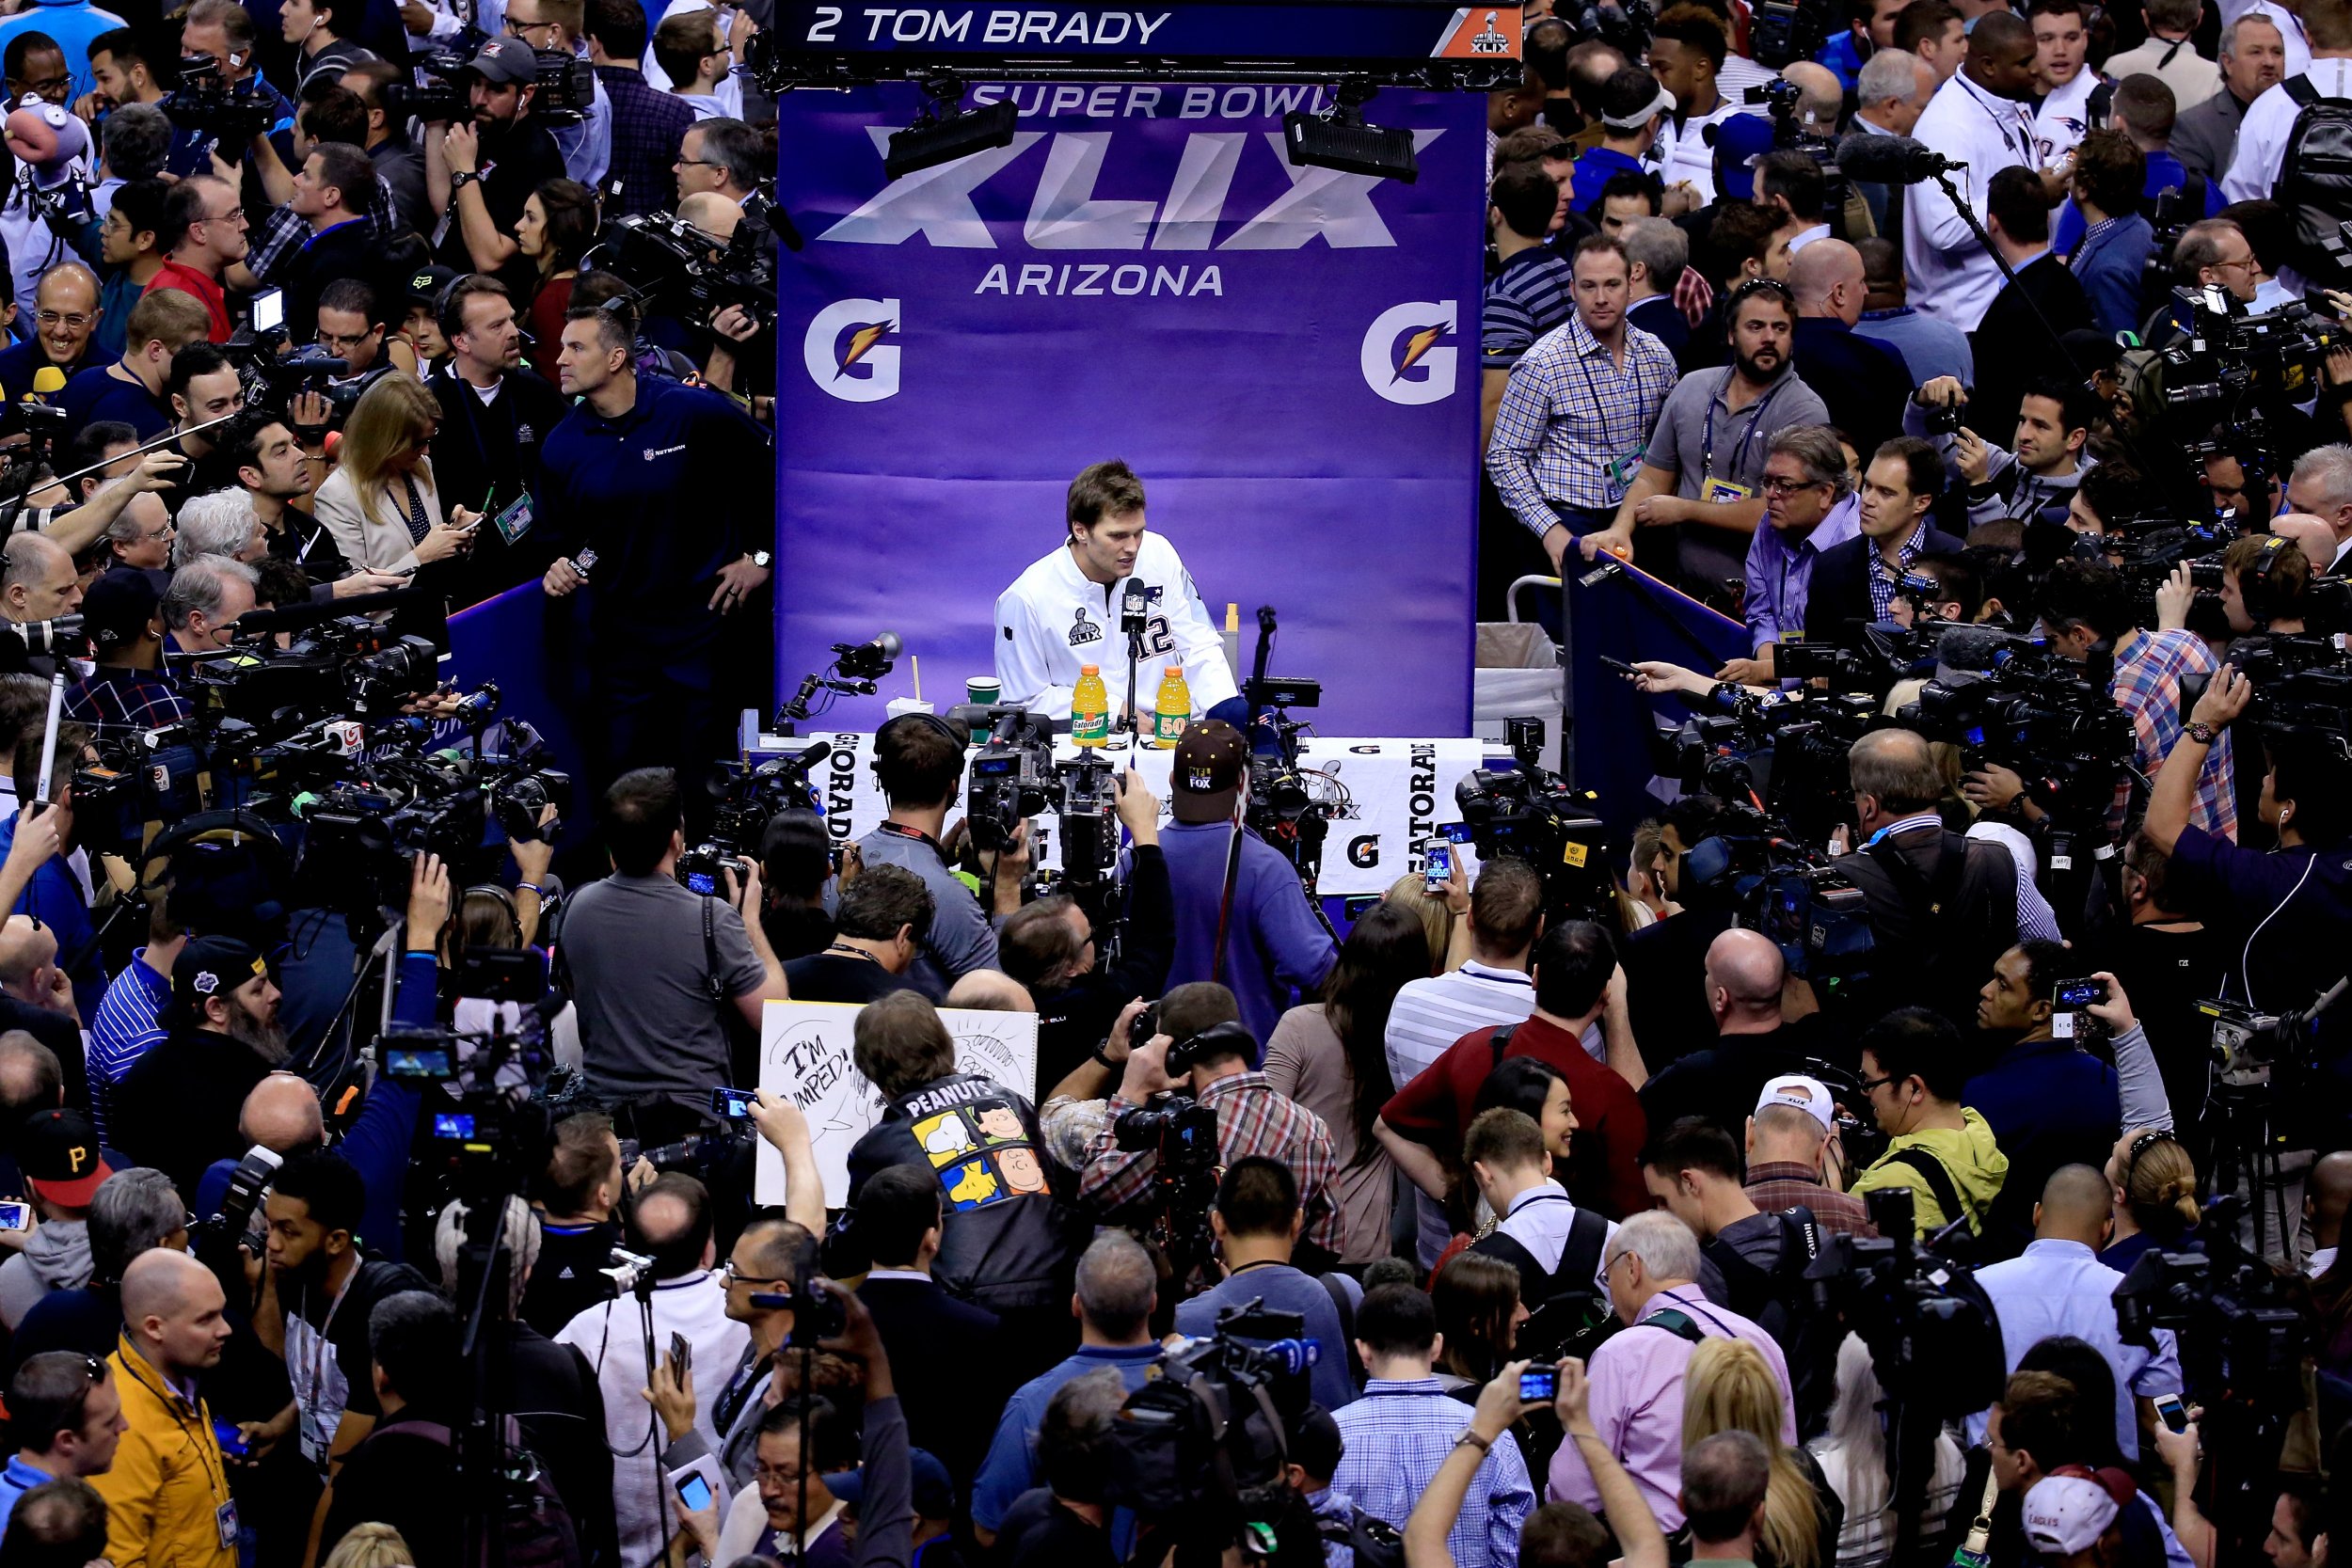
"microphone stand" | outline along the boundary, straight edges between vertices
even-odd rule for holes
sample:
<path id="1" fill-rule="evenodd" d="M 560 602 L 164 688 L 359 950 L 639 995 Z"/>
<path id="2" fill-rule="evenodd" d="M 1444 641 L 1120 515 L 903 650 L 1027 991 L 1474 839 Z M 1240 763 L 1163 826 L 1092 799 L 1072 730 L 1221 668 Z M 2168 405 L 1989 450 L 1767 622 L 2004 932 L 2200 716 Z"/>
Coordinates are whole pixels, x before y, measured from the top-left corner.
<path id="1" fill-rule="evenodd" d="M 1943 190 L 1977 241 L 1995 262 L 2008 283 L 2013 287 L 2018 283 L 2018 276 L 1952 181 L 1948 170 L 1937 170 L 1931 176 Z M 2077 376 L 2084 374 L 2082 366 L 2065 347 L 2062 337 L 2029 292 L 2018 289 L 2020 297 Z"/>
<path id="2" fill-rule="evenodd" d="M 1142 593 L 1133 587 L 1134 579 L 1130 578 L 1128 587 L 1122 588 L 1120 624 L 1127 640 L 1126 725 L 1129 733 L 1131 752 L 1141 749 L 1139 714 L 1136 706 L 1138 666 L 1148 622 L 1148 602 Z"/>

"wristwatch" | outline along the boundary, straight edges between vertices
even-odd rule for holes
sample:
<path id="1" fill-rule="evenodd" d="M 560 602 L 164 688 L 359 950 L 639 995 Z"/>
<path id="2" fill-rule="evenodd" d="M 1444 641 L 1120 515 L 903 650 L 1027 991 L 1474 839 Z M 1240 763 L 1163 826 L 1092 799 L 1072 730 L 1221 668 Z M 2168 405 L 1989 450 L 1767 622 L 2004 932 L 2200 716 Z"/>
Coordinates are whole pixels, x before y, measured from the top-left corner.
<path id="1" fill-rule="evenodd" d="M 2186 736 L 2201 745 L 2211 746 L 2219 732 L 2212 725 L 2201 721 L 2194 721 L 2186 726 Z"/>
<path id="2" fill-rule="evenodd" d="M 1473 1445 L 1483 1452 L 1492 1451 L 1489 1440 L 1481 1435 L 1471 1427 L 1467 1426 L 1454 1438 L 1454 1446 Z"/>
<path id="3" fill-rule="evenodd" d="M 480 171 L 454 171 L 451 176 L 451 186 L 453 193 L 468 184 L 478 182 L 484 178 Z"/>
<path id="4" fill-rule="evenodd" d="M 772 554 L 769 550 L 762 549 L 749 552 L 749 559 L 752 564 L 760 569 L 767 569 L 771 565 Z"/>

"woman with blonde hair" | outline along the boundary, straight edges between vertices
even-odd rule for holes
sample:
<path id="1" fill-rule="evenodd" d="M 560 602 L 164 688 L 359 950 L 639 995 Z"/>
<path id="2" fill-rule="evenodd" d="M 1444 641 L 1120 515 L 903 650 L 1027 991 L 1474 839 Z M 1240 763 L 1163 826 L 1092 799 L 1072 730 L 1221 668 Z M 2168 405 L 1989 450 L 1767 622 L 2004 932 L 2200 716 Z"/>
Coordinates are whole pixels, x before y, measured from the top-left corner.
<path id="1" fill-rule="evenodd" d="M 1785 1396 L 1776 1373 L 1758 1348 L 1740 1339 L 1708 1338 L 1692 1351 L 1684 1378 L 1682 1438 L 1685 1452 L 1706 1438 L 1726 1431 L 1747 1431 L 1765 1444 L 1772 1459 L 1763 1525 L 1757 1540 L 1756 1568 L 1830 1568 L 1842 1525 L 1842 1508 L 1809 1453 L 1782 1445 Z"/>
<path id="2" fill-rule="evenodd" d="M 414 1555 L 400 1533 L 389 1524 L 362 1523 L 346 1533 L 326 1559 L 325 1568 L 409 1568 L 415 1561 Z"/>
<path id="3" fill-rule="evenodd" d="M 2169 1130 L 2145 1127 L 2126 1131 L 2112 1148 L 2105 1172 L 2113 1193 L 2114 1229 L 2107 1246 L 2099 1253 L 2099 1261 L 2120 1271 L 2128 1271 L 2140 1255 L 2153 1246 L 2168 1251 L 2202 1251 L 2196 1232 L 2202 1217 L 2198 1198 L 2198 1175 L 2190 1153 Z"/>
<path id="4" fill-rule="evenodd" d="M 439 402 L 416 377 L 394 371 L 382 376 L 361 395 L 346 419 L 335 470 L 318 489 L 314 513 L 354 566 L 415 577 L 415 586 L 432 595 L 424 610 L 404 617 L 404 628 L 431 636 L 438 646 L 447 647 L 446 597 L 455 588 L 458 564 L 469 548 L 480 515 L 460 505 L 444 512 L 427 452 L 441 418 Z"/>
<path id="5" fill-rule="evenodd" d="M 1460 959 L 1450 957 L 1454 935 L 1464 917 L 1453 909 L 1451 889 L 1435 895 L 1427 891 L 1423 875 L 1410 872 L 1397 879 L 1383 895 L 1383 902 L 1395 905 L 1413 914 L 1422 923 L 1428 940 L 1431 974 L 1449 972 L 1459 965 Z M 1467 897 L 1464 894 L 1464 913 L 1467 910 Z"/>

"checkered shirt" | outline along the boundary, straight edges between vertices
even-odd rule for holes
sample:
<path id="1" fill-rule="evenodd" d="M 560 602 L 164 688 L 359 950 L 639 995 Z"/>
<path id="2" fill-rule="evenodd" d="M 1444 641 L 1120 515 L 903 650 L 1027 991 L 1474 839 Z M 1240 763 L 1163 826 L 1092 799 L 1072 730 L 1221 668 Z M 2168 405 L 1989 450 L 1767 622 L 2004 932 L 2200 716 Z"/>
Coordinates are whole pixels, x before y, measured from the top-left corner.
<path id="1" fill-rule="evenodd" d="M 1892 602 L 1899 586 L 1900 574 L 1890 569 L 1883 554 L 1876 547 L 1869 551 L 1867 583 L 1874 621 L 1884 622 L 1892 620 Z M 1902 569 L 1906 572 L 1921 552 L 1928 526 L 1924 516 L 1912 535 L 1899 548 L 1898 553 Z"/>
<path id="2" fill-rule="evenodd" d="M 1552 504 L 1588 511 L 1615 506 L 1623 492 L 1607 472 L 1608 464 L 1640 454 L 1679 374 L 1672 355 L 1656 337 L 1628 325 L 1623 371 L 1574 313 L 1567 322 L 1538 340 L 1511 370 L 1489 443 L 1486 462 L 1500 494 L 1523 525 L 1539 535 L 1559 522 Z"/>
<path id="3" fill-rule="evenodd" d="M 1878 1234 L 1861 1199 L 1827 1188 L 1808 1166 L 1793 1162 L 1764 1162 L 1750 1165 L 1745 1194 L 1760 1212 L 1776 1213 L 1795 1206 L 1808 1209 L 1824 1230 L 1838 1234 L 1874 1239 Z"/>
<path id="4" fill-rule="evenodd" d="M 313 233 L 307 220 L 294 213 L 290 205 L 279 205 L 265 215 L 249 244 L 246 266 L 263 287 L 283 285 L 285 271 Z M 379 240 L 389 241 L 401 231 L 393 214 L 396 210 L 389 183 L 379 172 L 375 177 L 368 216 Z"/>
<path id="5" fill-rule="evenodd" d="M 93 726 L 104 738 L 121 738 L 180 722 L 190 714 L 190 707 L 167 676 L 157 672 L 103 666 L 69 686 L 63 711 L 70 720 Z"/>
<path id="6" fill-rule="evenodd" d="M 1296 1180 L 1306 1221 L 1304 1241 L 1336 1253 L 1341 1245 L 1340 1217 L 1330 1190 L 1337 1166 L 1328 1132 L 1319 1117 L 1275 1089 L 1263 1072 L 1247 1071 L 1216 1080 L 1200 1094 L 1200 1102 L 1217 1114 L 1221 1162 L 1228 1164 L 1248 1155 L 1264 1155 L 1288 1166 Z M 1156 1152 L 1119 1150 L 1114 1127 L 1121 1114 L 1134 1107 L 1115 1094 L 1109 1101 L 1109 1117 L 1088 1147 L 1088 1162 L 1080 1175 L 1080 1195 L 1099 1212 L 1115 1212 L 1146 1197 L 1155 1176 Z"/>
<path id="7" fill-rule="evenodd" d="M 2136 742 L 2135 767 L 2151 781 L 2186 729 L 2178 685 L 2183 674 L 2211 674 L 2217 666 L 2203 640 L 2185 630 L 2171 629 L 2141 632 L 2116 659 L 2110 692 L 2131 720 Z M 2189 823 L 2211 835 L 2234 841 L 2237 827 L 2232 736 L 2221 733 L 2206 757 Z M 2121 804 L 2110 825 L 2121 826 Z"/>

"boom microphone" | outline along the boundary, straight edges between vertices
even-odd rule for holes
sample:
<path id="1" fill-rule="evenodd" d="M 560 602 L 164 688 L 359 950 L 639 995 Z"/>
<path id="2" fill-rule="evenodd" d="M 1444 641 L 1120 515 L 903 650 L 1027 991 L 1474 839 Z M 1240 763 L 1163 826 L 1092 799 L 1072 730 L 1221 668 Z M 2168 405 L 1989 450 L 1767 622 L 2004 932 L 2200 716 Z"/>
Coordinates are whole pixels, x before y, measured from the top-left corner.
<path id="1" fill-rule="evenodd" d="M 1836 166 L 1849 179 L 1874 183 L 1913 185 L 1939 174 L 1967 168 L 1966 164 L 1950 160 L 1915 139 L 1902 136 L 1851 134 L 1839 140 L 1836 151 Z"/>
<path id="2" fill-rule="evenodd" d="M 2035 647 L 2031 641 L 1993 627 L 1975 626 L 1954 626 L 1941 632 L 1936 644 L 1936 660 L 1942 670 L 1991 673 L 2012 657 Z"/>

